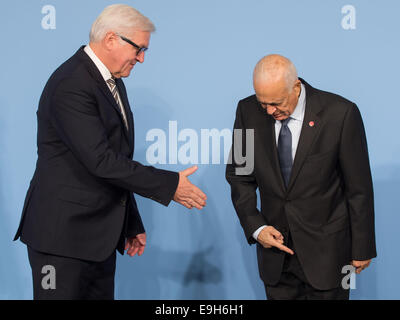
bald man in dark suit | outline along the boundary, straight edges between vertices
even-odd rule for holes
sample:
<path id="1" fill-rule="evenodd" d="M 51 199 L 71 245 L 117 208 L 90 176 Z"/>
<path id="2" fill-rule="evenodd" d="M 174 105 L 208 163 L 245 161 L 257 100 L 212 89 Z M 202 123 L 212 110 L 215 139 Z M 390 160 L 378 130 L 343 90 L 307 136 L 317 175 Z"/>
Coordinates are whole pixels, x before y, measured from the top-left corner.
<path id="1" fill-rule="evenodd" d="M 240 150 L 245 150 L 245 139 L 235 135 L 232 149 L 233 163 L 227 165 L 226 177 L 231 186 L 232 201 L 249 244 L 256 243 L 260 276 L 264 283 L 268 299 L 349 299 L 349 291 L 343 283 L 343 267 L 352 265 L 357 274 L 370 265 L 372 258 L 376 257 L 373 191 L 365 131 L 359 110 L 355 104 L 340 96 L 313 88 L 304 80 L 297 77 L 296 69 L 289 59 L 278 55 L 269 55 L 260 60 L 254 71 L 254 82 L 255 94 L 240 101 L 237 108 L 234 129 L 254 129 L 254 145 L 251 149 L 254 154 L 254 169 L 246 174 L 239 170 L 247 165 L 236 160 L 241 158 Z M 257 187 L 260 193 L 261 211 L 257 207 Z"/>

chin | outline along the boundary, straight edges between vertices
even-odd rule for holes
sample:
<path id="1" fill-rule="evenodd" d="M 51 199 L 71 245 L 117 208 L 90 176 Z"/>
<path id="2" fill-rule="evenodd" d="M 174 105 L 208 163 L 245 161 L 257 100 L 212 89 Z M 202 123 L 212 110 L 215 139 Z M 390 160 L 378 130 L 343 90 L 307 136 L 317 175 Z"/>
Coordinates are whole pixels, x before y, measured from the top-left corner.
<path id="1" fill-rule="evenodd" d="M 131 72 L 130 71 L 122 74 L 121 73 L 121 78 L 125 78 L 130 76 Z"/>
<path id="2" fill-rule="evenodd" d="M 124 77 L 127 77 L 132 73 L 133 69 L 133 68 L 129 70 L 124 73 Z"/>

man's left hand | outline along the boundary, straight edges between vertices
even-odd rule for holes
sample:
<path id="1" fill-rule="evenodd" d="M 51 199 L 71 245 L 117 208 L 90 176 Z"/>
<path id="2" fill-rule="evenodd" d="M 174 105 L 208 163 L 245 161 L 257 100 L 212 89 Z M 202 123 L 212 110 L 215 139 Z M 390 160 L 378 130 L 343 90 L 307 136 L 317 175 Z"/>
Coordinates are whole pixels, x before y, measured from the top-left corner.
<path id="1" fill-rule="evenodd" d="M 360 274 L 362 270 L 366 268 L 370 265 L 371 259 L 362 261 L 354 260 L 350 263 L 356 268 L 356 274 Z"/>
<path id="2" fill-rule="evenodd" d="M 145 248 L 146 242 L 146 233 L 140 233 L 142 234 L 138 234 L 134 237 L 127 239 L 126 245 L 125 246 L 125 250 L 127 250 L 127 254 L 132 257 L 137 253 L 140 257 L 143 253 Z"/>

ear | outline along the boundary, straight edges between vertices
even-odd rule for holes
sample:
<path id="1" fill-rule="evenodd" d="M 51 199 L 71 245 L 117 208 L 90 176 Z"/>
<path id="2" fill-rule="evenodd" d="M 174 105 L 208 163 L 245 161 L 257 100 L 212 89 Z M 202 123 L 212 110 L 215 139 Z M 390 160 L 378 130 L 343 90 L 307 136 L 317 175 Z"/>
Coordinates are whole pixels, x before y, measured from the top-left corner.
<path id="1" fill-rule="evenodd" d="M 118 41 L 118 37 L 114 32 L 110 31 L 109 32 L 108 31 L 102 41 L 103 43 L 103 45 L 108 51 L 112 50 L 115 46 L 117 41 Z"/>
<path id="2" fill-rule="evenodd" d="M 301 91 L 301 82 L 298 78 L 295 82 L 294 86 L 294 90 L 295 90 L 297 96 L 299 96 Z"/>

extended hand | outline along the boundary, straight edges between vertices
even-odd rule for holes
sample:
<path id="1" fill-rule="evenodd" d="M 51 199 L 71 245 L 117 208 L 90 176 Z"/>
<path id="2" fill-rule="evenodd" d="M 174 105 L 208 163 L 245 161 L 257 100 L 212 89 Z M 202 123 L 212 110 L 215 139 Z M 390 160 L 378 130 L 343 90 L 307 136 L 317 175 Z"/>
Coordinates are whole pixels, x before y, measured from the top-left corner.
<path id="1" fill-rule="evenodd" d="M 207 197 L 200 189 L 191 183 L 187 177 L 192 174 L 197 170 L 197 165 L 179 172 L 179 181 L 177 189 L 173 198 L 173 200 L 181 204 L 187 208 L 191 210 L 194 206 L 198 209 L 202 209 L 206 205 L 206 201 Z"/>
<path id="2" fill-rule="evenodd" d="M 356 274 L 360 274 L 362 270 L 366 268 L 370 265 L 371 259 L 367 260 L 360 261 L 356 260 L 354 260 L 350 263 L 356 268 Z"/>
<path id="3" fill-rule="evenodd" d="M 258 236 L 257 240 L 263 247 L 268 248 L 275 247 L 292 255 L 295 253 L 289 248 L 283 245 L 284 241 L 284 238 L 282 234 L 272 226 L 268 226 L 261 230 L 261 231 Z"/>
<path id="4" fill-rule="evenodd" d="M 143 233 L 142 234 L 138 234 L 134 237 L 127 239 L 126 245 L 125 246 L 125 250 L 127 250 L 127 254 L 132 257 L 137 253 L 140 257 L 143 253 L 145 248 L 146 242 L 146 235 L 147 234 Z"/>

